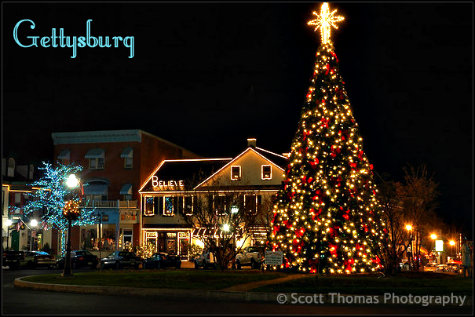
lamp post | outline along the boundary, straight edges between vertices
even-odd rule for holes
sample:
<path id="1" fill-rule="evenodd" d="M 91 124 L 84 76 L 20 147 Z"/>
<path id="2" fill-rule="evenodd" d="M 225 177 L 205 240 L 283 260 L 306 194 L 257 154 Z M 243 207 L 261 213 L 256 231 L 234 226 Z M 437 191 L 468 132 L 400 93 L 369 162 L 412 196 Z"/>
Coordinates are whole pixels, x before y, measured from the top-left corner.
<path id="1" fill-rule="evenodd" d="M 408 224 L 406 224 L 405 229 L 409 232 L 410 236 L 409 243 L 411 247 L 411 255 L 408 259 L 410 263 L 411 269 L 413 266 L 413 255 L 414 251 L 413 246 L 413 236 L 412 232 L 413 228 L 412 225 Z"/>
<path id="2" fill-rule="evenodd" d="M 451 240 L 450 239 L 449 244 L 451 247 L 451 254 L 455 260 L 456 256 L 456 249 L 454 253 L 454 248 L 455 244 L 456 244 L 454 240 Z"/>
<path id="3" fill-rule="evenodd" d="M 10 248 L 9 247 L 9 236 L 10 226 L 12 225 L 12 221 L 11 219 L 7 219 L 6 221 L 7 227 L 7 234 L 6 249 Z"/>
<path id="4" fill-rule="evenodd" d="M 434 252 L 438 252 L 435 249 L 435 242 L 436 244 L 435 240 L 438 238 L 437 234 L 433 233 L 430 236 L 430 237 L 434 242 Z M 438 253 L 436 253 L 436 262 L 439 263 L 440 263 L 440 261 Z"/>
<path id="5" fill-rule="evenodd" d="M 71 265 L 71 237 L 72 221 L 78 218 L 80 213 L 79 204 L 78 200 L 71 199 L 65 203 L 63 210 L 63 215 L 68 221 L 68 226 L 67 249 L 63 273 L 62 276 L 65 277 L 72 276 Z M 66 182 L 66 186 L 73 190 L 79 186 L 79 179 L 73 174 L 68 176 Z"/>
<path id="6" fill-rule="evenodd" d="M 31 238 L 30 247 L 30 251 L 33 251 L 33 228 L 36 228 L 38 225 L 38 221 L 36 219 L 32 219 L 30 222 L 30 226 Z"/>

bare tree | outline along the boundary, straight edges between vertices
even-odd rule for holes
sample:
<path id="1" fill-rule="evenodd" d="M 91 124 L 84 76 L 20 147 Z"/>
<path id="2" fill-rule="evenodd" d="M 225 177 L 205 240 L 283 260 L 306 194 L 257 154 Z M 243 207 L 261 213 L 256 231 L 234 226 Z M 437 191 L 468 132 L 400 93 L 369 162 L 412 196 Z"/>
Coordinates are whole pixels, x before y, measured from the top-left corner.
<path id="1" fill-rule="evenodd" d="M 437 206 L 438 188 L 438 184 L 433 180 L 433 175 L 429 175 L 426 165 L 422 165 L 417 168 L 410 166 L 404 168 L 404 184 L 398 184 L 396 190 L 403 204 L 403 210 L 405 218 L 410 222 L 414 230 L 414 250 L 412 250 L 415 258 L 414 266 L 414 270 L 419 270 L 421 258 L 421 247 L 425 242 L 429 242 L 429 247 L 431 242 L 427 240 L 428 232 L 427 228 L 432 227 L 434 219 L 437 219 L 434 211 Z"/>
<path id="2" fill-rule="evenodd" d="M 378 174 L 376 174 L 381 181 L 378 187 L 378 198 L 383 210 L 382 214 L 387 230 L 384 243 L 379 251 L 379 255 L 383 263 L 385 273 L 391 275 L 395 274 L 398 270 L 398 266 L 403 256 L 404 252 L 406 252 L 411 242 L 411 236 L 412 232 L 406 228 L 406 222 L 397 188 L 397 184 L 392 181 L 386 180 Z"/>
<path id="3" fill-rule="evenodd" d="M 204 190 L 197 191 L 193 199 L 193 209 L 192 213 L 185 217 L 187 223 L 194 228 L 204 229 L 200 239 L 204 243 L 205 249 L 208 249 L 215 257 L 215 262 L 220 270 L 226 269 L 231 261 L 234 261 L 236 254 L 240 252 L 243 244 L 251 238 L 253 228 L 256 224 L 258 210 L 253 206 L 244 206 L 244 193 L 236 190 L 230 190 L 223 186 L 213 186 L 213 188 Z"/>

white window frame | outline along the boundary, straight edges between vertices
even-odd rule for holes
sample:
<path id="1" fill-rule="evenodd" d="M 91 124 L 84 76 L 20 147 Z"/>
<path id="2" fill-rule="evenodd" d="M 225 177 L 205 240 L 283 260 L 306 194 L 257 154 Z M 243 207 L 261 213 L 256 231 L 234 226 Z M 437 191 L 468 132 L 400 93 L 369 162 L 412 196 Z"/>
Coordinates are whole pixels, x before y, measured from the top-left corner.
<path id="1" fill-rule="evenodd" d="M 90 158 L 89 161 L 89 169 L 96 170 L 103 170 L 105 167 L 105 160 L 104 158 Z M 101 159 L 102 161 L 102 166 L 103 167 L 99 168 L 99 160 Z M 95 162 L 95 166 L 93 167 L 91 163 L 94 162 Z"/>
<path id="2" fill-rule="evenodd" d="M 271 180 L 272 178 L 272 165 L 261 165 L 261 179 L 264 180 Z M 264 174 L 264 167 L 269 167 L 270 169 L 270 175 L 269 177 L 265 177 Z"/>
<path id="3" fill-rule="evenodd" d="M 231 166 L 231 173 L 230 177 L 232 181 L 237 181 L 241 180 L 242 176 L 242 169 L 240 165 L 235 165 Z M 239 168 L 239 174 L 238 178 L 233 178 L 233 169 L 235 168 Z"/>

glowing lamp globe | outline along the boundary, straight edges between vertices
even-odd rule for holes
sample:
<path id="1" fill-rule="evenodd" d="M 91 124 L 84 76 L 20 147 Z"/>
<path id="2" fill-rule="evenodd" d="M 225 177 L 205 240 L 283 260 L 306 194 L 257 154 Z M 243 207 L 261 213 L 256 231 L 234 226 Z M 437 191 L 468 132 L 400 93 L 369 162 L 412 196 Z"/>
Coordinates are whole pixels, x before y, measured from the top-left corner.
<path id="1" fill-rule="evenodd" d="M 36 219 L 32 219 L 30 223 L 30 226 L 33 227 L 37 227 L 38 225 L 38 221 Z"/>
<path id="2" fill-rule="evenodd" d="M 79 180 L 76 176 L 75 174 L 70 174 L 67 179 L 66 182 L 67 187 L 71 188 L 75 188 L 79 186 Z"/>
<path id="3" fill-rule="evenodd" d="M 225 224 L 222 226 L 222 230 L 226 232 L 227 232 L 231 229 L 230 228 L 229 224 Z"/>

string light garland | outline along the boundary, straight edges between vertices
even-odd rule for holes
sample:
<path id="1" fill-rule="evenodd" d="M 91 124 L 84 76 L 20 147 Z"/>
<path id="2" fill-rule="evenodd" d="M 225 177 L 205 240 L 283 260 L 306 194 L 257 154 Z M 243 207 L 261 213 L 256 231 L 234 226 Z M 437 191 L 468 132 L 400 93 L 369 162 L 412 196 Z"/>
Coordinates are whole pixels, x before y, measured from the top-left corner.
<path id="1" fill-rule="evenodd" d="M 95 208 L 81 208 L 79 205 L 79 197 L 74 193 L 74 189 L 69 189 L 65 184 L 69 175 L 73 174 L 77 174 L 82 171 L 82 167 L 73 164 L 65 165 L 59 163 L 54 167 L 49 163 L 43 162 L 43 167 L 38 168 L 44 170 L 43 177 L 30 185 L 38 188 L 37 190 L 29 194 L 29 200 L 22 208 L 26 216 L 35 212 L 41 212 L 41 220 L 45 223 L 49 224 L 51 227 L 61 231 L 61 246 L 62 256 L 66 251 L 66 234 L 68 227 L 68 221 L 62 212 L 70 211 L 78 214 L 72 222 L 72 226 L 83 226 L 97 223 L 98 219 Z M 84 205 L 87 206 L 87 200 Z"/>
<path id="2" fill-rule="evenodd" d="M 386 233 L 385 224 L 380 220 L 382 211 L 376 197 L 377 189 L 373 181 L 373 166 L 368 160 L 363 150 L 363 141 L 359 131 L 358 125 L 353 116 L 343 80 L 339 73 L 339 61 L 330 38 L 330 27 L 336 27 L 335 23 L 344 20 L 342 16 L 335 16 L 336 9 L 330 13 L 327 3 L 323 3 L 320 14 L 313 13 L 318 18 L 307 23 L 321 30 L 322 43 L 317 52 L 313 76 L 302 111 L 297 132 L 292 142 L 289 163 L 284 175 L 284 186 L 277 196 L 272 224 L 272 231 L 268 245 L 274 250 L 281 250 L 284 254 L 283 268 L 296 269 L 302 272 L 318 273 L 358 273 L 375 271 L 382 266 L 376 254 L 381 247 Z"/>

